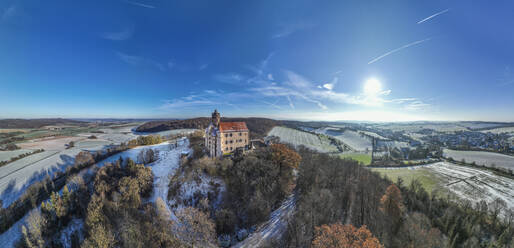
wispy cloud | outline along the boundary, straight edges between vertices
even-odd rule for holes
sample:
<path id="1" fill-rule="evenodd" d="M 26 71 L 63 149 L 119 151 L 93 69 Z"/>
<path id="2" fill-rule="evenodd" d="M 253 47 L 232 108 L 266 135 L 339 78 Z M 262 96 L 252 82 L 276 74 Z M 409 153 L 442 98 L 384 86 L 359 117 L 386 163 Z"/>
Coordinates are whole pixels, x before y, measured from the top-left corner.
<path id="1" fill-rule="evenodd" d="M 497 79 L 501 82 L 497 85 L 501 86 L 505 86 L 509 85 L 514 84 L 514 76 L 511 70 L 511 68 L 510 66 L 506 66 L 504 69 L 502 78 Z"/>
<path id="2" fill-rule="evenodd" d="M 131 38 L 134 32 L 134 28 L 132 27 L 127 27 L 120 31 L 116 32 L 109 32 L 102 34 L 102 37 L 105 39 L 117 41 L 123 41 L 128 39 Z"/>
<path id="3" fill-rule="evenodd" d="M 263 103 L 277 109 L 281 110 L 285 109 L 281 107 L 282 106 L 277 105 L 277 101 L 274 103 L 269 102 L 265 101 L 260 101 Z"/>
<path id="4" fill-rule="evenodd" d="M 318 86 L 319 89 L 324 88 L 330 90 L 332 90 L 337 83 L 338 81 L 338 77 L 334 77 L 334 79 L 329 83 L 328 83 Z"/>
<path id="5" fill-rule="evenodd" d="M 295 109 L 295 106 L 292 101 L 290 96 L 287 96 L 288 101 L 289 103 L 289 107 L 290 105 L 291 109 Z"/>
<path id="6" fill-rule="evenodd" d="M 117 56 L 124 62 L 131 65 L 136 66 L 149 66 L 154 67 L 162 71 L 166 70 L 165 66 L 158 62 L 154 60 L 139 56 L 126 54 L 127 53 L 117 52 Z"/>
<path id="7" fill-rule="evenodd" d="M 404 107 L 406 110 L 410 110 L 412 111 L 417 110 L 421 110 L 426 108 L 430 106 L 430 104 L 425 103 L 419 100 L 416 100 L 411 102 Z"/>
<path id="8" fill-rule="evenodd" d="M 433 18 L 449 11 L 451 9 L 445 9 L 445 10 L 438 12 L 421 20 L 416 23 L 419 24 L 420 24 L 429 20 Z"/>
<path id="9" fill-rule="evenodd" d="M 238 73 L 232 72 L 229 73 L 217 74 L 213 76 L 214 79 L 221 82 L 226 83 L 234 84 L 239 83 L 245 79 L 246 78 L 242 75 Z"/>
<path id="10" fill-rule="evenodd" d="M 315 23 L 303 21 L 299 21 L 299 22 L 283 24 L 280 25 L 278 31 L 274 34 L 272 35 L 272 39 L 284 38 L 298 31 L 306 29 L 315 27 L 317 25 L 313 24 Z"/>
<path id="11" fill-rule="evenodd" d="M 182 97 L 174 99 L 168 100 L 164 100 L 163 103 L 159 107 L 159 109 L 164 110 L 179 110 L 188 109 L 203 108 L 207 106 L 213 107 L 224 106 L 229 106 L 236 109 L 240 108 L 234 103 L 248 98 L 249 96 L 243 93 L 239 92 L 226 92 L 218 90 L 213 90 L 209 89 L 198 93 L 191 92 L 189 95 Z"/>
<path id="12" fill-rule="evenodd" d="M 168 68 L 171 69 L 174 67 L 175 67 L 176 63 L 172 60 L 169 60 L 167 64 Z"/>
<path id="13" fill-rule="evenodd" d="M 156 8 L 155 6 L 144 3 L 143 3 L 132 1 L 125 0 L 124 2 L 125 2 L 132 5 L 141 7 L 153 9 Z"/>
<path id="14" fill-rule="evenodd" d="M 199 71 L 205 70 L 208 66 L 210 64 L 203 64 L 199 66 L 198 70 L 201 70 Z"/>
<path id="15" fill-rule="evenodd" d="M 398 48 L 392 50 L 382 55 L 375 58 L 368 62 L 368 65 L 378 61 L 383 58 L 399 51 L 415 45 L 420 44 L 424 42 L 428 41 L 432 38 L 426 38 L 428 39 L 419 40 L 402 46 Z"/>
<path id="16" fill-rule="evenodd" d="M 17 14 L 18 10 L 18 6 L 17 8 L 15 5 L 11 5 L 8 7 L 2 12 L 1 17 L 2 20 L 6 20 L 13 17 Z"/>

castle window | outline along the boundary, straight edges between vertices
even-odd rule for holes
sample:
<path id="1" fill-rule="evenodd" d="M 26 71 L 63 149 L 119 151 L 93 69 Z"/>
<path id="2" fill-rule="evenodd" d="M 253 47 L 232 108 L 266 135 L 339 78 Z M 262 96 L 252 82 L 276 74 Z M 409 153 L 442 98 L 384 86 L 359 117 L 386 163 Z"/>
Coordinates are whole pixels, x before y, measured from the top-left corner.
<path id="1" fill-rule="evenodd" d="M 228 134 L 225 134 L 225 137 L 228 137 Z"/>
<path id="2" fill-rule="evenodd" d="M 239 136 L 242 136 L 242 133 L 240 131 Z"/>
<path id="3" fill-rule="evenodd" d="M 233 142 L 233 140 L 230 140 L 231 145 Z"/>
<path id="4" fill-rule="evenodd" d="M 230 137 L 232 137 L 232 133 L 230 133 Z"/>
<path id="5" fill-rule="evenodd" d="M 230 147 L 230 150 L 233 150 L 233 147 Z"/>
<path id="6" fill-rule="evenodd" d="M 228 141 L 225 141 L 225 144 L 228 144 Z"/>

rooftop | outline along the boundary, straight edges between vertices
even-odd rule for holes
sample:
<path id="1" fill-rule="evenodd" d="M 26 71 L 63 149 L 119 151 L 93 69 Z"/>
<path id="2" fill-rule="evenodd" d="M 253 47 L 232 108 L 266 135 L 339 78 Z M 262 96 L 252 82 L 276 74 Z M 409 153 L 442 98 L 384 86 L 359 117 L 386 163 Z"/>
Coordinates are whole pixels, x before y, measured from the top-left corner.
<path id="1" fill-rule="evenodd" d="M 241 131 L 248 131 L 248 129 L 245 122 L 220 122 L 219 126 L 220 132 L 224 132 Z"/>

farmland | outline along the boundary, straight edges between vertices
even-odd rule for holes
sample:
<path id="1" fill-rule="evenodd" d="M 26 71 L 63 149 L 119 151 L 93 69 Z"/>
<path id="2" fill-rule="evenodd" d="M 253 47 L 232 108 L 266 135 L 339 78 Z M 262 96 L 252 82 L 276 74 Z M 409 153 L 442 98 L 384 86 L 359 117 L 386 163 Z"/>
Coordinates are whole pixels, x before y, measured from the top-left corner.
<path id="1" fill-rule="evenodd" d="M 31 155 L 10 163 L 4 166 L 0 167 L 0 198 L 3 202 L 4 206 L 8 205 L 22 194 L 29 185 L 40 180 L 49 174 L 64 170 L 74 163 L 74 158 L 81 150 L 88 150 L 92 151 L 101 150 L 110 145 L 128 141 L 137 137 L 139 135 L 132 132 L 135 124 L 130 125 L 114 126 L 111 127 L 105 126 L 100 129 L 85 128 L 79 127 L 70 127 L 70 130 L 65 131 L 33 130 L 28 131 L 22 134 L 31 135 L 24 138 L 37 137 L 16 144 L 23 149 L 12 151 L 4 151 L 0 152 L 0 160 L 7 160 L 16 155 L 38 149 L 44 149 L 44 152 Z M 73 136 L 47 136 L 45 135 L 56 133 L 62 134 L 64 132 L 73 133 Z M 170 134 L 191 132 L 189 130 L 173 130 Z M 75 146 L 67 149 L 67 144 L 73 140 Z M 89 139 L 93 134 L 97 139 Z M 86 131 L 82 133 L 77 133 L 80 131 Z"/>
<path id="2" fill-rule="evenodd" d="M 367 165 L 371 164 L 371 160 L 372 158 L 370 153 L 342 153 L 338 155 L 341 158 L 347 158 L 355 160 L 363 164 L 363 165 Z"/>
<path id="3" fill-rule="evenodd" d="M 452 158 L 456 161 L 460 161 L 464 160 L 466 163 L 470 163 L 474 162 L 478 165 L 484 165 L 490 167 L 500 167 L 506 169 L 514 169 L 514 157 L 512 156 L 497 153 L 480 151 L 461 151 L 455 150 L 445 149 L 443 155 L 448 158 Z"/>
<path id="4" fill-rule="evenodd" d="M 28 149 L 17 149 L 19 150 L 9 151 L 0 151 L 0 162 L 3 161 L 8 161 L 12 158 L 19 156 L 19 155 L 32 152 L 32 150 Z"/>
<path id="5" fill-rule="evenodd" d="M 337 152 L 339 151 L 336 145 L 331 144 L 330 139 L 326 137 L 290 128 L 282 127 L 274 127 L 268 134 L 268 136 L 274 136 L 279 137 L 282 142 L 290 144 L 294 146 L 298 146 L 302 145 L 310 149 L 321 152 Z"/>
<path id="6" fill-rule="evenodd" d="M 438 179 L 429 169 L 422 167 L 411 167 L 407 168 L 373 168 L 370 170 L 377 172 L 383 176 L 385 175 L 394 182 L 396 183 L 398 182 L 398 178 L 402 178 L 404 185 L 408 186 L 415 179 L 419 180 L 419 181 L 428 193 L 432 193 L 434 189 L 442 190 L 441 183 Z"/>
<path id="7" fill-rule="evenodd" d="M 489 129 L 481 131 L 481 132 L 486 133 L 490 132 L 491 133 L 498 134 L 505 133 L 509 133 L 513 135 L 514 135 L 514 127 L 499 127 L 501 128 L 497 128 Z"/>
<path id="8" fill-rule="evenodd" d="M 349 130 L 345 130 L 344 132 L 340 132 L 336 130 L 326 129 L 328 128 L 324 128 L 318 131 L 320 132 L 329 135 L 339 140 L 353 149 L 353 150 L 358 151 L 369 151 L 372 149 L 372 145 L 371 140 L 367 137 L 357 132 Z"/>
<path id="9" fill-rule="evenodd" d="M 450 193 L 462 200 L 468 200 L 474 204 L 482 200 L 490 203 L 498 197 L 507 203 L 507 207 L 514 208 L 514 180 L 509 178 L 499 176 L 489 171 L 471 168 L 465 166 L 461 166 L 446 162 L 439 162 L 425 166 L 402 168 L 373 168 L 372 170 L 387 176 L 395 182 L 400 177 L 404 180 L 404 184 L 407 185 L 414 179 L 419 179 L 424 188 L 431 193 L 433 189 L 442 194 Z"/>

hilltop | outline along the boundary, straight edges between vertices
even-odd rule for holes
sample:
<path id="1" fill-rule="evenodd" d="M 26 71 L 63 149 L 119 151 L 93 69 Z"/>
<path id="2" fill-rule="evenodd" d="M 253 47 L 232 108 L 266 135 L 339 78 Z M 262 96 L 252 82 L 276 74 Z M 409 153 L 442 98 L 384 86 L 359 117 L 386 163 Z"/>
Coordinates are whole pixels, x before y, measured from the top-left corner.
<path id="1" fill-rule="evenodd" d="M 211 120 L 211 118 L 205 117 L 201 117 L 192 119 L 176 120 L 150 121 L 145 123 L 136 128 L 136 132 L 157 132 L 169 130 L 180 129 L 202 129 L 207 127 Z M 242 121 L 246 123 L 250 131 L 251 138 L 259 138 L 263 137 L 274 127 L 283 123 L 276 120 L 264 118 L 251 117 L 247 118 L 230 118 L 222 117 L 220 121 L 227 122 L 238 122 Z"/>
<path id="2" fill-rule="evenodd" d="M 81 125 L 86 124 L 86 122 L 75 120 L 66 119 L 58 118 L 51 118 L 47 119 L 0 119 L 0 128 L 40 128 L 45 126 L 56 125 Z"/>

